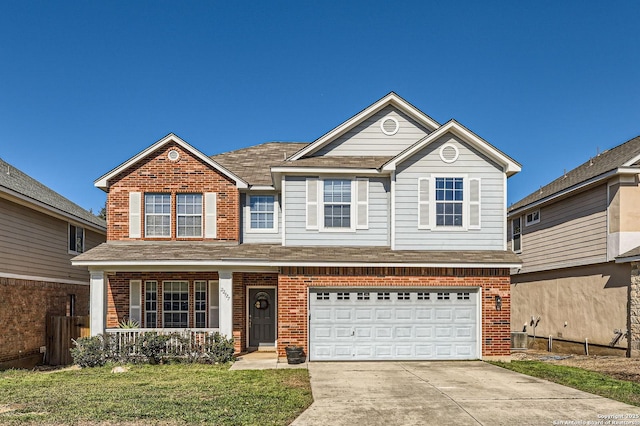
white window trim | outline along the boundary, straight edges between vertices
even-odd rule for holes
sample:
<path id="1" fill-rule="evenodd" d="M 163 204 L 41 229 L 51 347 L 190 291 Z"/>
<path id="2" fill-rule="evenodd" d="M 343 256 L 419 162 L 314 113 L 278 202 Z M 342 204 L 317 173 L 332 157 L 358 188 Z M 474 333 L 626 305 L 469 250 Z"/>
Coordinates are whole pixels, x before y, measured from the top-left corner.
<path id="1" fill-rule="evenodd" d="M 523 218 L 522 216 L 518 216 L 511 219 L 511 248 L 513 252 L 518 254 L 523 252 L 523 240 L 522 236 L 523 236 L 522 232 L 523 224 Z M 518 235 L 520 235 L 520 249 L 516 250 L 514 246 L 515 240 L 514 235 L 515 237 L 514 230 L 514 220 L 519 218 L 520 222 L 520 231 Z"/>
<path id="2" fill-rule="evenodd" d="M 85 228 L 71 223 L 68 223 L 67 241 L 66 242 L 68 254 L 79 254 L 84 253 L 85 249 L 86 239 L 86 232 Z M 76 230 L 76 234 L 78 229 L 82 229 L 82 245 L 81 250 L 83 251 L 72 250 L 70 249 L 71 229 L 72 225 Z"/>
<path id="3" fill-rule="evenodd" d="M 430 228 L 432 231 L 439 232 L 445 231 L 446 232 L 461 232 L 469 230 L 470 202 L 469 179 L 468 174 L 453 173 L 430 174 L 430 189 L 430 212 L 429 216 Z M 437 178 L 463 178 L 463 209 L 462 207 L 463 221 L 462 226 L 436 226 L 436 207 L 438 202 L 436 199 L 436 191 L 435 187 Z"/>
<path id="4" fill-rule="evenodd" d="M 209 296 L 209 285 L 207 280 L 193 280 L 193 311 L 192 315 L 194 328 L 208 328 L 209 322 Z M 197 285 L 199 284 L 204 285 L 205 301 L 205 307 L 204 311 L 198 311 L 196 308 L 196 302 Z M 197 312 L 204 312 L 205 316 L 205 327 L 197 327 Z"/>
<path id="5" fill-rule="evenodd" d="M 174 198 L 172 193 L 162 192 L 149 192 L 143 194 L 142 201 L 143 206 L 144 204 L 144 239 L 171 239 L 173 235 L 173 208 Z M 170 211 L 168 215 L 170 220 L 169 229 L 169 235 L 157 236 L 151 236 L 147 234 L 147 223 L 149 214 L 146 210 L 146 195 L 169 195 L 169 201 Z M 153 213 L 149 213 L 152 215 L 157 215 L 159 214 Z"/>
<path id="6" fill-rule="evenodd" d="M 175 212 L 176 234 L 176 239 L 186 239 L 203 238 L 203 229 L 205 225 L 204 208 L 205 201 L 203 193 L 193 192 L 186 192 L 184 193 L 175 193 L 175 201 L 176 207 Z M 178 214 L 178 197 L 182 195 L 200 195 L 200 212 L 199 217 L 201 218 L 200 225 L 200 234 L 191 236 L 182 236 L 178 235 L 180 228 L 178 224 L 178 217 L 197 217 L 197 214 Z"/>
<path id="7" fill-rule="evenodd" d="M 246 193 L 246 200 L 244 208 L 245 210 L 245 229 L 246 233 L 256 234 L 265 233 L 278 233 L 278 221 L 279 217 L 278 212 L 280 208 L 279 205 L 279 198 L 277 194 L 269 193 Z M 253 196 L 274 196 L 274 228 L 259 228 L 255 229 L 251 228 L 251 205 L 250 198 Z"/>
<path id="8" fill-rule="evenodd" d="M 524 216 L 524 225 L 526 226 L 530 226 L 539 223 L 541 218 L 540 211 L 538 208 L 537 210 L 527 213 Z M 528 220 L 529 216 L 534 214 L 537 212 L 538 214 L 538 218 L 534 220 L 530 221 Z"/>
<path id="9" fill-rule="evenodd" d="M 357 204 L 356 199 L 358 195 L 354 192 L 357 190 L 355 177 L 335 176 L 328 176 L 318 178 L 318 227 L 320 232 L 341 233 L 348 233 L 356 231 L 357 213 Z M 324 180 L 349 180 L 351 185 L 350 217 L 350 228 L 342 227 L 343 228 L 335 227 L 325 227 L 324 212 Z"/>
<path id="10" fill-rule="evenodd" d="M 140 326 L 144 328 L 157 328 L 158 312 L 158 305 L 160 304 L 158 280 L 145 280 L 144 285 L 142 291 L 142 303 L 144 314 L 143 316 L 144 322 L 141 322 Z M 156 304 L 156 310 L 147 310 L 146 306 L 148 286 L 153 283 L 155 284 Z M 147 314 L 152 312 L 156 314 L 156 322 L 150 326 L 147 321 Z"/>
<path id="11" fill-rule="evenodd" d="M 161 323 L 163 328 L 168 328 L 165 323 L 165 314 L 168 312 L 178 312 L 182 313 L 182 310 L 178 311 L 174 311 L 172 310 L 168 311 L 164 309 L 164 296 L 165 290 L 167 283 L 187 283 L 187 295 L 188 293 L 187 300 L 189 301 L 191 296 L 190 287 L 190 282 L 187 280 L 167 280 L 162 282 L 162 293 L 161 291 L 162 298 L 158 297 L 158 303 L 162 303 L 162 314 Z M 189 328 L 189 323 L 190 313 L 189 306 L 186 312 L 187 312 L 187 324 L 185 328 Z M 177 330 L 182 329 L 179 327 L 169 327 Z"/>

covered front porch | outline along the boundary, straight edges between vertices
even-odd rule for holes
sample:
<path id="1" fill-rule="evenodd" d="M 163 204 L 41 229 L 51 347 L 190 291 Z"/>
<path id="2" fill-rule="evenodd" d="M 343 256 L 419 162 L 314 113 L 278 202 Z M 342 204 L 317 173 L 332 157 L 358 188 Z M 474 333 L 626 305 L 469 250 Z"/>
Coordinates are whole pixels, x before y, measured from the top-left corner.
<path id="1" fill-rule="evenodd" d="M 272 268 L 259 270 L 240 270 L 224 269 L 193 271 L 175 270 L 141 270 L 133 268 L 122 270 L 91 270 L 91 335 L 108 334 L 122 344 L 131 344 L 143 333 L 152 331 L 161 334 L 181 335 L 181 342 L 187 340 L 195 344 L 206 336 L 218 332 L 227 337 L 233 337 L 235 352 L 240 353 L 256 349 L 275 349 L 277 338 L 277 294 L 278 272 Z"/>

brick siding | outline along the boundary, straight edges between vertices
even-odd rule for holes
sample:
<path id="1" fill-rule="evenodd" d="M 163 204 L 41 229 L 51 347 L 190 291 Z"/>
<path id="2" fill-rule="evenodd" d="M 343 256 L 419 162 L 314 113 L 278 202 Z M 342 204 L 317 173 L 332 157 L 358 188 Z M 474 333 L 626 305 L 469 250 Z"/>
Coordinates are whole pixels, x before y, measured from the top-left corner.
<path id="1" fill-rule="evenodd" d="M 482 289 L 482 356 L 504 356 L 510 354 L 510 277 L 508 269 L 440 268 L 282 268 L 278 283 L 278 355 L 282 357 L 286 356 L 285 347 L 292 345 L 302 346 L 308 354 L 308 287 L 314 287 L 478 287 Z M 496 310 L 495 299 L 498 294 L 502 299 L 502 307 L 500 311 Z"/>
<path id="2" fill-rule="evenodd" d="M 110 180 L 110 186 L 107 198 L 107 219 L 108 223 L 107 240 L 129 240 L 129 192 L 156 193 L 171 193 L 171 222 L 172 236 L 164 240 L 188 240 L 188 238 L 176 238 L 176 193 L 200 193 L 213 192 L 217 194 L 216 206 L 217 218 L 217 240 L 239 241 L 240 196 L 234 182 L 175 143 L 168 143 Z M 167 157 L 167 152 L 173 148 L 180 153 L 179 161 L 172 162 Z M 144 195 L 141 204 L 141 230 L 144 237 Z M 203 216 L 203 234 L 205 219 Z M 154 241 L 163 240 L 154 237 Z"/>
<path id="3" fill-rule="evenodd" d="M 0 322 L 2 329 L 0 336 L 0 362 L 10 361 L 33 355 L 37 355 L 41 346 L 46 346 L 46 325 L 48 316 L 64 316 L 69 314 L 69 295 L 74 294 L 76 298 L 76 310 L 75 315 L 82 316 L 89 315 L 89 304 L 90 290 L 88 285 L 71 284 L 4 278 L 0 277 Z"/>

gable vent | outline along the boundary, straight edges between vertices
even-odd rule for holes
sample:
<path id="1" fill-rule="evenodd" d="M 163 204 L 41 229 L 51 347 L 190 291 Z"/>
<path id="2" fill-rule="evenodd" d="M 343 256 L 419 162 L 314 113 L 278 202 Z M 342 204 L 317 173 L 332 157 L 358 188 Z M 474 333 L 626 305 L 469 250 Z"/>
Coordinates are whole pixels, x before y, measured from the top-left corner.
<path id="1" fill-rule="evenodd" d="M 397 120 L 395 118 L 391 117 L 387 117 L 381 121 L 381 129 L 384 134 L 390 136 L 396 134 L 399 129 L 399 124 Z"/>
<path id="2" fill-rule="evenodd" d="M 177 161 L 180 157 L 180 155 L 178 151 L 174 149 L 173 149 L 168 152 L 167 156 L 170 161 Z"/>
<path id="3" fill-rule="evenodd" d="M 441 147 L 440 152 L 440 157 L 444 163 L 452 163 L 456 161 L 459 155 L 459 151 L 455 145 L 448 143 Z"/>

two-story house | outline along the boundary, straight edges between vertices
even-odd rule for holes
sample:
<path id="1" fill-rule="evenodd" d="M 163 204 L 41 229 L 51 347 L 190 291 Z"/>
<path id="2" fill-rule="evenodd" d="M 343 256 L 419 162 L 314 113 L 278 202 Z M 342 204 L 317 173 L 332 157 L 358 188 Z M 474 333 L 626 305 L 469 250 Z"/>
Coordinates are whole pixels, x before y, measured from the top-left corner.
<path id="1" fill-rule="evenodd" d="M 638 261 L 632 250 L 640 246 L 640 136 L 597 155 L 509 207 L 509 245 L 522 258 L 523 266 L 515 270 L 512 279 L 512 326 L 517 332 L 525 328 L 529 335 L 555 340 L 556 346 L 581 351 L 588 345 L 592 347 L 615 348 L 621 355 L 640 348 L 640 318 L 638 288 L 631 285 L 631 263 Z"/>
<path id="2" fill-rule="evenodd" d="M 268 143 L 208 157 L 172 133 L 96 180 L 95 185 L 108 193 L 108 242 L 75 258 L 72 263 L 90 268 L 92 334 L 115 332 L 112 328 L 126 317 L 140 322 L 141 330 L 165 328 L 217 330 L 235 339 L 236 351 L 275 348 L 282 357 L 288 345 L 301 345 L 311 360 L 373 360 L 472 359 L 510 355 L 510 268 L 520 266 L 520 260 L 506 246 L 506 179 L 520 170 L 520 165 L 455 120 L 440 124 L 392 92 L 311 143 Z"/>
<path id="3" fill-rule="evenodd" d="M 0 336 L 0 369 L 16 367 L 28 368 L 42 362 L 47 348 L 47 320 L 49 316 L 85 316 L 89 314 L 89 274 L 86 268 L 71 266 L 71 258 L 104 242 L 106 238 L 106 222 L 102 220 L 24 173 L 12 165 L 0 159 L 0 322 L 2 329 Z"/>

